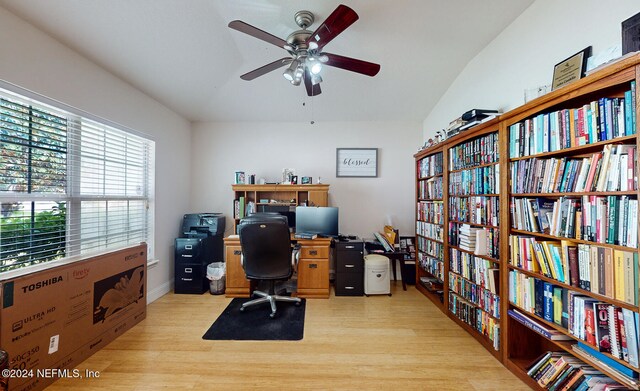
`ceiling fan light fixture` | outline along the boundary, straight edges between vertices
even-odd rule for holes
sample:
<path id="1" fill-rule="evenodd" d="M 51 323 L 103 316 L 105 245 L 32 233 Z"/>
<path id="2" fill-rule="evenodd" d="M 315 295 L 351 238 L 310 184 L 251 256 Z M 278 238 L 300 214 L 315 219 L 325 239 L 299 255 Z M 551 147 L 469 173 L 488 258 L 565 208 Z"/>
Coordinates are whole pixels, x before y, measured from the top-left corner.
<path id="1" fill-rule="evenodd" d="M 283 73 L 283 77 L 289 81 L 293 83 L 294 80 L 297 72 L 298 67 L 299 69 L 300 62 L 297 60 L 293 60 L 290 65 Z"/>
<path id="2" fill-rule="evenodd" d="M 312 74 L 310 78 L 311 80 L 312 85 L 316 85 L 322 82 L 323 81 L 322 77 L 318 74 Z"/>
<path id="3" fill-rule="evenodd" d="M 321 63 L 316 61 L 312 61 L 311 64 L 310 68 L 310 72 L 314 75 L 318 75 L 321 71 L 322 69 L 322 65 Z"/>

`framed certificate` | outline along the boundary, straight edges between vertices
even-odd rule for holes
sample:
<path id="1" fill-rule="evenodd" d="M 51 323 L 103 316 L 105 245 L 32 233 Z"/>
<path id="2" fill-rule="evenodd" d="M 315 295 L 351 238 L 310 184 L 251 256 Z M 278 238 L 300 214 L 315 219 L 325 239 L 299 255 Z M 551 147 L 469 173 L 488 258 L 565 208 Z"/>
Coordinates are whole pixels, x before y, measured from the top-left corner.
<path id="1" fill-rule="evenodd" d="M 552 90 L 555 90 L 564 86 L 583 77 L 586 70 L 587 60 L 591 54 L 591 45 L 554 66 L 554 69 L 552 85 Z"/>

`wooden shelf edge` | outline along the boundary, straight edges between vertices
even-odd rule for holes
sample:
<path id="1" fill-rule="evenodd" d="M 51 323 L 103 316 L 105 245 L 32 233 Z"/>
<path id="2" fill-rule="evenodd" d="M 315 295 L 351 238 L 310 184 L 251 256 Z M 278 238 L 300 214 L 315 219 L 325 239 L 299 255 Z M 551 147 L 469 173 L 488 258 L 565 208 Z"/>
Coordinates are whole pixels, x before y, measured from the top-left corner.
<path id="1" fill-rule="evenodd" d="M 581 244 L 584 244 L 610 248 L 620 250 L 633 252 L 639 250 L 636 248 L 623 246 L 611 244 L 603 243 L 596 242 L 573 238 L 555 236 L 553 235 L 536 232 L 515 229 L 513 228 L 509 228 L 509 234 L 517 234 L 533 236 L 541 237 L 559 241 L 565 240 Z"/>
<path id="2" fill-rule="evenodd" d="M 608 144 L 612 144 L 621 142 L 635 140 L 637 135 L 631 135 L 627 136 L 618 137 L 611 139 L 588 144 L 579 146 L 575 146 L 570 148 L 566 148 L 555 151 L 540 153 L 534 155 L 530 155 L 522 157 L 515 157 L 509 158 L 509 162 L 512 162 L 522 160 L 526 160 L 536 158 L 550 157 L 557 156 L 561 156 L 565 154 L 569 154 L 573 155 L 577 152 L 584 150 L 586 151 L 600 147 Z"/>
<path id="3" fill-rule="evenodd" d="M 500 346 L 498 350 L 494 350 L 493 343 L 491 340 L 457 317 L 450 311 L 446 309 L 447 316 L 451 319 L 474 338 L 491 354 L 500 362 L 502 362 L 502 349 L 503 341 L 500 341 Z"/>
<path id="4" fill-rule="evenodd" d="M 603 295 L 564 283 L 536 272 L 533 272 L 523 269 L 512 264 L 508 264 L 508 268 L 538 279 L 542 280 L 561 287 L 567 289 L 601 300 L 619 307 L 628 309 L 634 312 L 638 312 L 639 308 L 631 304 Z"/>

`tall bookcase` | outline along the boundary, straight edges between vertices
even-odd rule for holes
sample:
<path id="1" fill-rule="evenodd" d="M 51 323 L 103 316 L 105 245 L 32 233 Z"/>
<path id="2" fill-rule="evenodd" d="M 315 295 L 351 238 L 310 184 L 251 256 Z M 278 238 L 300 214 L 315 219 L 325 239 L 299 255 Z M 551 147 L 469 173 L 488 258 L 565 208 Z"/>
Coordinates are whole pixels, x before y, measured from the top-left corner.
<path id="1" fill-rule="evenodd" d="M 540 381 L 541 371 L 536 365 L 547 352 L 559 352 L 572 362 L 578 360 L 632 389 L 640 389 L 639 385 L 619 373 L 638 378 L 639 335 L 638 258 L 638 189 L 637 84 L 640 80 L 640 54 L 618 62 L 445 141 L 416 155 L 416 235 L 421 238 L 421 223 L 442 224 L 442 251 L 436 262 L 441 262 L 444 299 L 440 308 L 472 335 L 509 369 L 534 389 L 545 389 L 563 376 L 566 382 L 572 374 L 565 365 L 551 381 Z M 429 177 L 419 170 L 424 159 L 442 153 L 442 219 L 434 220 L 420 211 L 432 200 L 420 197 L 420 188 Z M 418 265 L 416 287 L 430 298 L 435 297 L 420 285 L 420 278 L 431 274 Z M 484 322 L 478 322 L 478 314 L 492 321 L 499 331 L 492 333 Z M 626 327 L 626 356 L 622 351 L 620 326 Z M 495 142 L 493 159 L 489 162 L 487 145 Z M 486 238 L 487 254 L 477 240 Z M 426 252 L 418 239 L 418 252 Z M 614 320 L 605 327 L 606 316 Z"/>
<path id="2" fill-rule="evenodd" d="M 416 176 L 417 180 L 416 191 L 416 287 L 442 309 L 444 305 L 444 283 L 445 277 L 444 255 L 445 217 L 443 197 L 444 191 L 444 157 L 442 148 L 431 148 L 416 154 Z"/>
<path id="3" fill-rule="evenodd" d="M 448 169 L 447 203 L 446 208 L 448 240 L 446 248 L 448 299 L 449 314 L 465 328 L 496 356 L 500 355 L 500 341 L 501 317 L 499 289 L 500 263 L 499 231 L 500 191 L 500 145 L 499 122 L 494 119 L 472 133 L 453 141 L 447 145 Z"/>

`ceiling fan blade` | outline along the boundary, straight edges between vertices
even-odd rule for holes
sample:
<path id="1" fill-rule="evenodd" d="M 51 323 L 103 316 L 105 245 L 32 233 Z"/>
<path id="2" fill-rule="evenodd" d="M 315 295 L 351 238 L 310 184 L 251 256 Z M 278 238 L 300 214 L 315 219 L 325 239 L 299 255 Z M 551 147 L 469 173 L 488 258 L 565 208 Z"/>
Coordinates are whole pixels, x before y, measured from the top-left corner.
<path id="1" fill-rule="evenodd" d="M 234 20 L 228 24 L 228 27 L 244 33 L 267 42 L 277 46 L 283 48 L 288 45 L 286 41 L 269 33 L 248 24 L 239 20 Z"/>
<path id="2" fill-rule="evenodd" d="M 311 80 L 311 76 L 309 71 L 305 66 L 304 77 L 304 82 L 307 92 L 308 96 L 315 96 L 320 94 L 321 92 L 320 84 L 315 84 L 314 86 Z"/>
<path id="3" fill-rule="evenodd" d="M 241 79 L 249 81 L 281 67 L 287 65 L 291 63 L 293 59 L 288 57 L 285 57 L 251 71 L 240 76 Z"/>
<path id="4" fill-rule="evenodd" d="M 352 58 L 329 53 L 321 53 L 321 55 L 326 56 L 328 60 L 323 64 L 327 65 L 362 74 L 370 76 L 374 76 L 378 73 L 381 65 L 357 59 Z"/>
<path id="5" fill-rule="evenodd" d="M 355 11 L 341 3 L 311 35 L 307 40 L 307 46 L 311 43 L 316 44 L 319 50 L 341 33 L 352 24 L 360 18 Z"/>

